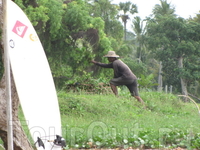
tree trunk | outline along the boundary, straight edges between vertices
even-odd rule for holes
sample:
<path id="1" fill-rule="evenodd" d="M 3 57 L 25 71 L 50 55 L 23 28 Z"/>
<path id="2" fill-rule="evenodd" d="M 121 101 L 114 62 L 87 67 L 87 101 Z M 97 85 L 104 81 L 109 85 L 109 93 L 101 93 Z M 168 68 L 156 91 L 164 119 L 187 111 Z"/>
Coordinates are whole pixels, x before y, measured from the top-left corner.
<path id="1" fill-rule="evenodd" d="M 11 120 L 13 123 L 13 146 L 14 150 L 33 150 L 33 149 L 27 137 L 24 132 L 19 119 L 18 116 L 19 100 L 16 89 L 13 79 L 12 75 L 11 78 L 11 85 L 12 103 L 12 113 L 13 119 Z M 2 140 L 4 144 L 5 149 L 7 150 L 7 124 L 6 105 L 7 101 L 6 100 L 6 87 L 5 74 L 4 74 L 0 82 L 0 137 Z M 0 0 L 0 29 L 2 29 L 3 21 L 2 21 L 3 16 L 2 5 L 2 0 Z M 3 57 L 3 51 L 1 48 L 2 55 Z M 2 48 L 3 47 L 0 43 L 0 47 Z"/>
<path id="2" fill-rule="evenodd" d="M 186 96 L 188 96 L 187 86 L 187 82 L 184 80 L 186 79 L 180 78 L 181 84 L 182 94 Z M 178 66 L 179 68 L 183 68 L 183 57 L 179 57 L 181 58 L 178 58 Z M 183 99 L 186 101 L 187 101 L 187 98 Z"/>
<path id="3" fill-rule="evenodd" d="M 158 85 L 157 89 L 158 91 L 162 91 L 162 85 L 163 87 L 162 82 L 162 73 L 161 75 L 162 71 L 162 62 L 160 61 L 159 69 L 158 78 Z"/>
<path id="4" fill-rule="evenodd" d="M 14 83 L 12 76 L 11 78 L 11 82 L 12 86 L 11 87 L 12 99 L 12 103 L 13 125 L 13 140 L 14 150 L 33 150 L 33 149 L 28 139 L 23 130 L 19 119 L 18 116 L 19 101 L 16 89 Z M 5 75 L 4 75 L 1 80 L 0 85 L 0 136 L 4 143 L 4 146 L 7 150 L 7 129 L 6 104 L 6 92 L 5 79 Z"/>
<path id="5" fill-rule="evenodd" d="M 124 39 L 126 42 L 126 21 L 124 21 Z"/>

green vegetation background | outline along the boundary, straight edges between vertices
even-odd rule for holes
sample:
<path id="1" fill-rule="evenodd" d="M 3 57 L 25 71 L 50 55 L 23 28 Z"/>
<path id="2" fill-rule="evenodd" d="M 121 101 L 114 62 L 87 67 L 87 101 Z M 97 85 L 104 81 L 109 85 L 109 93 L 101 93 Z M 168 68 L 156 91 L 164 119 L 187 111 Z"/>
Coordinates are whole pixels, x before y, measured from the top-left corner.
<path id="1" fill-rule="evenodd" d="M 76 93 L 70 92 L 67 93 L 63 91 L 58 92 L 59 102 L 61 112 L 62 120 L 63 135 L 66 139 L 68 148 L 117 148 L 126 148 L 131 147 L 136 148 L 140 147 L 145 148 L 170 148 L 181 147 L 189 149 L 200 148 L 200 130 L 199 126 L 200 122 L 200 116 L 196 107 L 192 102 L 183 102 L 180 97 L 174 95 L 151 91 L 149 92 L 141 91 L 141 96 L 145 102 L 146 109 L 132 97 L 130 95 L 127 90 L 121 90 L 118 98 L 111 94 L 88 94 L 80 92 Z"/>

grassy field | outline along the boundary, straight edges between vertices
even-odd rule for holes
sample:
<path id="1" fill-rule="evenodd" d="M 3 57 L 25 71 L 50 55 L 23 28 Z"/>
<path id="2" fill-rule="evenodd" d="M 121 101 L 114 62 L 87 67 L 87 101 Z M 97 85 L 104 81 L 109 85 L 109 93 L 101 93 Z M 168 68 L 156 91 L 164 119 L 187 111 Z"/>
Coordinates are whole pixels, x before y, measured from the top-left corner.
<path id="1" fill-rule="evenodd" d="M 5 150 L 3 146 L 1 144 L 0 146 L 0 150 Z"/>
<path id="2" fill-rule="evenodd" d="M 176 95 L 150 91 L 149 92 L 141 91 L 140 94 L 145 102 L 145 107 L 134 98 L 130 96 L 129 92 L 125 90 L 120 90 L 118 98 L 111 94 L 89 94 L 85 92 L 67 92 L 63 91 L 58 91 L 58 97 L 61 115 L 63 136 L 66 140 L 68 146 L 64 149 L 84 149 L 93 148 L 100 149 L 98 148 L 108 149 L 112 148 L 123 149 L 133 148 L 148 149 L 171 149 L 180 147 L 186 149 L 200 149 L 200 115 L 195 104 L 188 100 L 188 102 L 183 102 L 182 97 L 176 96 Z M 23 114 L 20 108 L 19 115 L 20 120 L 24 120 Z M 28 133 L 28 127 L 23 126 L 25 131 Z"/>
<path id="3" fill-rule="evenodd" d="M 118 147 L 125 148 L 131 147 L 138 148 L 136 147 L 151 148 L 170 148 L 181 147 L 189 149 L 200 148 L 200 116 L 196 107 L 193 102 L 183 102 L 180 97 L 170 94 L 155 92 L 139 92 L 145 103 L 146 109 L 132 97 L 130 95 L 127 91 L 120 91 L 119 98 L 111 94 L 106 95 L 96 94 L 86 94 L 81 92 L 77 93 L 67 93 L 61 90 L 58 94 L 62 120 L 63 132 L 63 136 L 66 140 L 69 148 L 89 148 L 93 147 L 98 148 L 114 148 Z"/>

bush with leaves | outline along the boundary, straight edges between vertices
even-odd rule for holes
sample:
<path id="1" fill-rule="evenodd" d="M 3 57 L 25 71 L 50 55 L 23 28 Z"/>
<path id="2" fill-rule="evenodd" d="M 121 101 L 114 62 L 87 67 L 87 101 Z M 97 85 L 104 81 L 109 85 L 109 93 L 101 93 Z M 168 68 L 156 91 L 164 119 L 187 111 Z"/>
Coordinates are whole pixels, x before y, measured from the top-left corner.
<path id="1" fill-rule="evenodd" d="M 140 86 L 140 88 L 151 89 L 152 89 L 153 86 L 157 86 L 159 84 L 155 83 L 154 79 L 154 75 L 152 74 L 151 74 L 147 76 L 141 74 L 139 79 L 138 82 Z"/>

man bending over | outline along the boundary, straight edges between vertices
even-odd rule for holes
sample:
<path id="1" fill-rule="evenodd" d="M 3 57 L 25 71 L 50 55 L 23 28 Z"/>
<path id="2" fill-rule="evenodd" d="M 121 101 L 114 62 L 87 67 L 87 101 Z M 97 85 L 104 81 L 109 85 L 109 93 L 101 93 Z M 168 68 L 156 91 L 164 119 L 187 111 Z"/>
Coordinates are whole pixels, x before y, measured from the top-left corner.
<path id="1" fill-rule="evenodd" d="M 113 68 L 114 72 L 114 78 L 110 80 L 110 85 L 113 92 L 116 96 L 118 95 L 117 86 L 124 85 L 128 88 L 132 96 L 136 98 L 137 100 L 143 104 L 144 104 L 144 102 L 139 95 L 138 89 L 137 86 L 137 78 L 127 65 L 125 63 L 118 59 L 119 57 L 119 55 L 116 55 L 115 51 L 109 51 L 107 55 L 103 56 L 106 57 L 107 57 L 109 62 L 110 62 L 109 64 L 105 64 L 103 63 L 97 62 L 93 60 L 91 62 L 101 67 L 108 68 Z"/>

